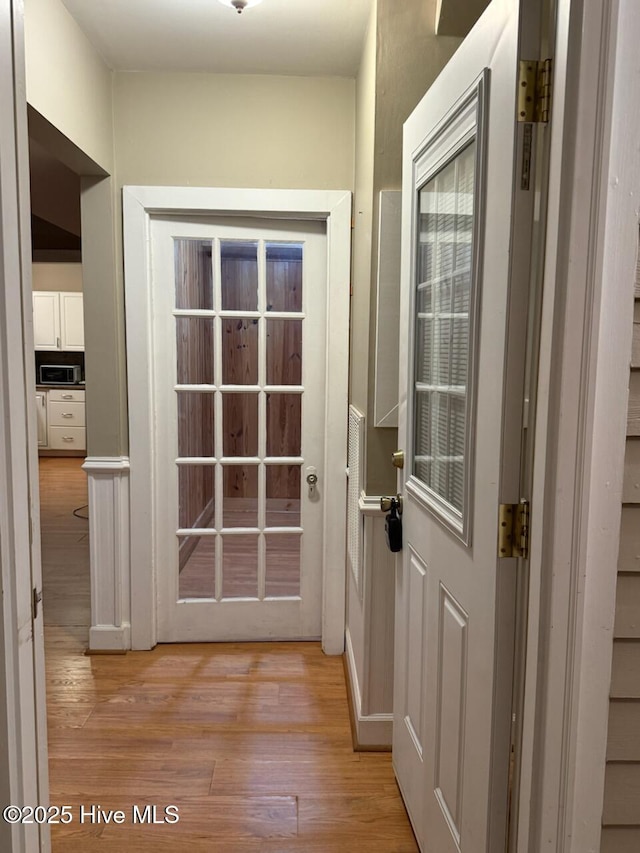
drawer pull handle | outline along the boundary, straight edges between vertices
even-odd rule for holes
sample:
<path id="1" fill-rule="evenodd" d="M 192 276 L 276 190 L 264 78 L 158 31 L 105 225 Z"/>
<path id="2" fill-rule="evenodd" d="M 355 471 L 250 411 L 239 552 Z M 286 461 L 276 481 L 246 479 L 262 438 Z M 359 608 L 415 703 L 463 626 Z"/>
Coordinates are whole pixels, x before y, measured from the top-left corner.
<path id="1" fill-rule="evenodd" d="M 74 438 L 70 436 L 64 436 L 63 439 L 63 441 L 68 442 L 73 442 L 74 440 Z"/>
<path id="2" fill-rule="evenodd" d="M 61 416 L 64 418 L 73 418 L 73 414 L 71 413 L 61 413 Z"/>
<path id="3" fill-rule="evenodd" d="M 73 400 L 73 395 L 71 394 L 65 394 L 61 396 L 63 400 Z"/>

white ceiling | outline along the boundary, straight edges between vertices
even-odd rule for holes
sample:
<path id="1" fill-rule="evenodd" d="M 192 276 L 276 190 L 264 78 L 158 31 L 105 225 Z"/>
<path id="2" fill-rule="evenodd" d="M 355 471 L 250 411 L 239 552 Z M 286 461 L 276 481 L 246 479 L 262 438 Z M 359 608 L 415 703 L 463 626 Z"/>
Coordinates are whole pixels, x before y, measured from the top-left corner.
<path id="1" fill-rule="evenodd" d="M 100 54 L 112 69 L 132 71 L 203 71 L 221 73 L 270 74 L 312 76 L 356 76 L 371 0 L 266 0 L 240 14 L 215 0 L 63 0 L 65 5 Z"/>

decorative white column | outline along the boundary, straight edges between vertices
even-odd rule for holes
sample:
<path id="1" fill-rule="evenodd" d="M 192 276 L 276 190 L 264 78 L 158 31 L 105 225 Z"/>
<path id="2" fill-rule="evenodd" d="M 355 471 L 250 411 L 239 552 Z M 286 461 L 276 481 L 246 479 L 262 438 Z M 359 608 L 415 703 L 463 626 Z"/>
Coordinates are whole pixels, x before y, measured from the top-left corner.
<path id="1" fill-rule="evenodd" d="M 125 457 L 88 457 L 83 466 L 88 478 L 91 592 L 91 622 L 89 644 L 90 650 L 126 650 L 131 648 L 130 603 L 129 459 Z"/>

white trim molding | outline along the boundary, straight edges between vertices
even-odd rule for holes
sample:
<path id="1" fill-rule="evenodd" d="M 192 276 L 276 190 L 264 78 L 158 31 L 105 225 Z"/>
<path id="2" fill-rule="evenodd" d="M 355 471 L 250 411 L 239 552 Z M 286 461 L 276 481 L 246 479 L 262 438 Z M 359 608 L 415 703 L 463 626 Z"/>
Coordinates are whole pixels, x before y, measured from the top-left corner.
<path id="1" fill-rule="evenodd" d="M 349 609 L 350 621 L 346 629 L 346 660 L 350 691 L 355 738 L 358 748 L 365 749 L 391 747 L 393 726 L 394 617 L 395 605 L 395 578 L 396 556 L 388 550 L 385 539 L 385 515 L 380 508 L 380 496 L 367 495 L 364 491 L 360 494 L 359 509 L 364 528 L 362 562 L 362 576 L 359 591 L 352 576 L 349 588 Z"/>
<path id="2" fill-rule="evenodd" d="M 347 191 L 128 186 L 123 188 L 125 288 L 126 297 L 131 476 L 131 564 L 136 567 L 131 579 L 131 636 L 134 649 L 151 649 L 157 641 L 156 588 L 153 518 L 150 504 L 153 475 L 153 407 L 151 375 L 150 236 L 151 219 L 154 215 L 195 216 L 257 216 L 277 219 L 325 221 L 327 232 L 327 271 L 328 281 L 327 314 L 325 448 L 325 488 L 323 496 L 323 555 L 322 646 L 326 654 L 342 654 L 344 650 L 346 588 L 346 501 L 351 215 L 351 193 Z M 132 328 L 131 317 L 137 318 Z"/>
<path id="3" fill-rule="evenodd" d="M 621 504 L 640 187 L 640 117 L 628 106 L 637 98 L 640 75 L 640 9 L 636 0 L 576 4 L 568 0 L 558 0 L 551 138 L 549 197 L 535 440 L 536 454 L 531 520 L 531 562 L 522 768 L 517 851 L 543 850 L 576 853 L 600 850 Z"/>
<path id="4" fill-rule="evenodd" d="M 362 492 L 359 501 L 359 507 L 361 514 L 369 516 L 369 515 L 378 516 L 382 513 L 380 502 L 382 496 L 368 495 L 363 491 Z"/>
<path id="5" fill-rule="evenodd" d="M 346 633 L 346 652 L 347 670 L 350 683 L 353 706 L 352 710 L 356 729 L 357 746 L 362 749 L 386 747 L 391 748 L 393 724 L 393 713 L 371 713 L 367 714 L 362 712 L 362 694 L 358 676 L 351 636 L 347 626 Z"/>
<path id="6" fill-rule="evenodd" d="M 22 0 L 0 1 L 0 364 L 0 570 L 0 801 L 4 804 L 29 805 L 48 804 L 49 799 L 42 607 L 34 607 L 34 597 L 42 591 L 40 548 L 37 444 L 34 401 L 33 341 L 27 115 L 25 98 L 24 21 Z M 0 821 L 0 849 L 25 853 L 47 853 L 50 849 L 49 826 Z"/>
<path id="7" fill-rule="evenodd" d="M 91 572 L 91 621 L 89 644 L 91 651 L 118 651 L 131 649 L 130 612 L 130 544 L 129 525 L 130 507 L 129 484 L 129 460 L 125 457 L 88 457 L 83 465 L 88 481 Z"/>

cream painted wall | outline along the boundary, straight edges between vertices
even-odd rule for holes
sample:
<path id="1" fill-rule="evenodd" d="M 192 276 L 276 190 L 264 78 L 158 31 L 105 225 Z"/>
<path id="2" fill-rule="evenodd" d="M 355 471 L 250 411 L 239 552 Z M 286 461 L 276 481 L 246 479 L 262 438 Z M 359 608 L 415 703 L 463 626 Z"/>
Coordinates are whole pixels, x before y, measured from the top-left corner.
<path id="1" fill-rule="evenodd" d="M 368 345 L 369 333 L 369 304 L 371 281 L 371 248 L 374 148 L 377 0 L 373 1 L 356 86 L 355 121 L 355 185 L 352 244 L 352 279 L 350 361 L 350 402 L 364 414 L 367 410 L 367 393 L 369 369 Z M 351 680 L 351 692 L 357 707 L 363 704 L 368 683 L 365 667 L 365 632 L 367 627 L 364 600 L 358 593 L 353 574 L 347 560 L 347 645 L 354 672 L 350 672 Z M 360 724 L 356 720 L 356 735 L 359 741 L 364 739 Z M 363 571 L 368 572 L 369 566 L 363 565 Z"/>
<path id="2" fill-rule="evenodd" d="M 112 73 L 89 42 L 60 0 L 25 0 L 25 37 L 27 96 L 28 103 L 102 168 L 110 172 L 113 162 Z"/>
<path id="3" fill-rule="evenodd" d="M 459 38 L 435 36 L 436 0 L 377 0 L 377 33 L 375 134 L 375 151 L 373 189 L 373 217 L 371 279 L 371 289 L 368 302 L 370 311 L 368 391 L 367 400 L 367 447 L 366 490 L 370 495 L 395 491 L 396 473 L 390 464 L 391 455 L 397 446 L 397 433 L 395 429 L 373 427 L 374 404 L 377 280 L 377 230 L 379 194 L 380 190 L 396 190 L 401 188 L 402 172 L 402 128 L 405 121 L 461 42 Z"/>
<path id="4" fill-rule="evenodd" d="M 117 184 L 127 184 L 224 186 L 279 188 L 352 189 L 353 183 L 354 107 L 354 81 L 350 79 L 198 74 L 120 73 L 115 75 L 115 127 Z"/>
<path id="5" fill-rule="evenodd" d="M 367 390 L 370 367 L 368 352 L 369 330 L 369 304 L 371 285 L 371 260 L 373 213 L 374 141 L 376 97 L 376 32 L 377 2 L 373 2 L 363 49 L 362 58 L 356 82 L 355 176 L 354 225 L 352 251 L 352 291 L 350 369 L 350 402 L 363 412 L 367 412 Z"/>
<path id="6" fill-rule="evenodd" d="M 382 189 L 401 189 L 402 165 L 402 125 L 461 40 L 435 37 L 435 0 L 377 0 L 373 5 L 356 85 L 356 149 L 351 332 L 350 401 L 366 414 L 366 469 L 365 490 L 369 496 L 396 491 L 396 479 L 390 456 L 396 447 L 397 430 L 373 427 L 375 366 L 378 195 Z M 359 595 L 352 576 L 348 572 L 347 623 L 351 691 L 364 716 L 354 724 L 360 744 L 390 744 L 392 703 L 394 594 L 393 583 L 393 561 L 383 541 L 383 516 L 375 515 L 366 519 L 367 543 L 362 571 L 364 595 Z"/>
<path id="7" fill-rule="evenodd" d="M 32 290 L 37 291 L 55 291 L 82 292 L 83 288 L 82 277 L 82 265 L 78 263 L 33 263 L 32 268 Z"/>

